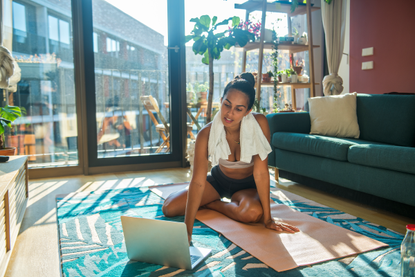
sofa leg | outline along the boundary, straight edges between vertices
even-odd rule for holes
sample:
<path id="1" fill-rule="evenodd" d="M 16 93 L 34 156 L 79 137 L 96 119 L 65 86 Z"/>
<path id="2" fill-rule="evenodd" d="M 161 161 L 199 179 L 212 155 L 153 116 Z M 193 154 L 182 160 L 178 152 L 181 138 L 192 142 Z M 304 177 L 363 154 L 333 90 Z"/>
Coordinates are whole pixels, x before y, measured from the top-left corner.
<path id="1" fill-rule="evenodd" d="M 274 168 L 274 172 L 275 180 L 278 184 L 279 182 L 279 169 L 275 167 Z"/>

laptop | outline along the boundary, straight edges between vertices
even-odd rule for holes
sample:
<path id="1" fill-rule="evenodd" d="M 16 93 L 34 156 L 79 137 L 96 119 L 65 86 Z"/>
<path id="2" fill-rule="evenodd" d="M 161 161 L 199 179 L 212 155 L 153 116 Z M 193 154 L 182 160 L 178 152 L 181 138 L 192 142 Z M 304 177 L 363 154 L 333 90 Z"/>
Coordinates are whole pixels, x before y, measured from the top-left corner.
<path id="1" fill-rule="evenodd" d="M 210 249 L 189 246 L 186 227 L 185 223 L 125 216 L 121 216 L 121 220 L 124 236 L 128 259 L 143 262 L 191 270 L 197 266 L 211 251 Z"/>

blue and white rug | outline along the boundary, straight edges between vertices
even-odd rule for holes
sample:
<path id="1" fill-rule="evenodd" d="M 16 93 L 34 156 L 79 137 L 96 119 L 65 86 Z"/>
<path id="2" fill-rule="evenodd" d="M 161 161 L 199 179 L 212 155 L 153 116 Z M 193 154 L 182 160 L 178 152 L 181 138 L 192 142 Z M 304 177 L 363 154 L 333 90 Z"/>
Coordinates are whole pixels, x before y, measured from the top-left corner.
<path id="1" fill-rule="evenodd" d="M 302 267 L 279 273 L 268 267 L 260 261 L 199 221 L 195 221 L 195 228 L 193 234 L 194 245 L 213 249 L 211 255 L 195 269 L 191 271 L 132 261 L 127 258 L 120 219 L 121 215 L 172 220 L 183 222 L 184 217 L 164 218 L 161 210 L 163 199 L 150 191 L 147 186 L 138 188 L 118 189 L 103 191 L 75 193 L 57 196 L 57 214 L 59 230 L 62 274 L 67 277 L 87 276 L 246 276 L 400 276 L 400 245 L 403 239 L 403 235 L 334 209 L 282 190 L 272 190 L 271 197 L 275 202 L 289 206 L 294 209 L 328 222 L 365 235 L 369 237 L 387 243 L 389 247 L 315 265 Z"/>

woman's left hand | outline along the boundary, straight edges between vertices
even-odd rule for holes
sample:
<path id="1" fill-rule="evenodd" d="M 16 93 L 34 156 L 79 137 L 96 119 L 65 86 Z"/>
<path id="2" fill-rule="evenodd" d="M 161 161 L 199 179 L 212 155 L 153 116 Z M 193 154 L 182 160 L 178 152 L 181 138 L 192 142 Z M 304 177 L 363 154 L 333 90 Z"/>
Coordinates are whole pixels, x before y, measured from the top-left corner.
<path id="1" fill-rule="evenodd" d="M 275 222 L 274 219 L 269 219 L 268 221 L 264 222 L 266 228 L 274 230 L 281 232 L 285 231 L 286 232 L 293 233 L 301 231 L 296 227 L 292 225 L 282 222 L 281 221 Z"/>

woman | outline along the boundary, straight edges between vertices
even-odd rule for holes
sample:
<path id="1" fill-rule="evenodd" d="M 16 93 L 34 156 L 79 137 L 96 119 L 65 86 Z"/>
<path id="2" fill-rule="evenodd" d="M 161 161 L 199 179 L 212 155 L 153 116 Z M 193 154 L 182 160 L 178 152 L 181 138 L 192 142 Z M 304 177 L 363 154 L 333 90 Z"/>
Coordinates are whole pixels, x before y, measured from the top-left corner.
<path id="1" fill-rule="evenodd" d="M 266 228 L 272 229 L 277 231 L 298 232 L 298 228 L 282 222 L 274 222 L 270 210 L 270 181 L 267 155 L 271 150 L 266 151 L 262 159 L 258 153 L 241 162 L 241 158 L 248 153 L 252 153 L 252 146 L 247 145 L 245 150 L 241 153 L 240 137 L 253 136 L 255 140 L 264 140 L 269 150 L 270 133 L 268 122 L 265 116 L 261 114 L 250 115 L 255 98 L 255 79 L 251 73 L 242 73 L 226 86 L 221 102 L 221 108 L 213 121 L 205 126 L 198 134 L 195 145 L 194 166 L 193 174 L 188 191 L 184 190 L 171 194 L 165 201 L 163 208 L 164 215 L 168 217 L 176 216 L 185 214 L 185 222 L 187 226 L 188 238 L 190 243 L 196 213 L 200 207 L 216 210 L 237 221 L 246 223 L 263 222 Z M 251 118 L 259 134 L 252 134 L 254 126 L 244 127 L 244 131 L 249 133 L 241 135 L 241 128 L 242 122 L 249 122 L 247 118 Z M 218 136 L 216 129 L 222 132 L 224 142 L 216 147 L 207 147 L 214 145 L 212 141 Z M 207 176 L 208 160 L 213 158 L 212 166 L 218 160 L 219 165 L 214 166 L 211 171 L 211 175 Z M 223 149 L 227 151 L 223 158 L 216 159 Z M 220 201 L 224 197 L 230 198 L 231 202 Z M 251 145 L 260 145 L 257 141 Z"/>

